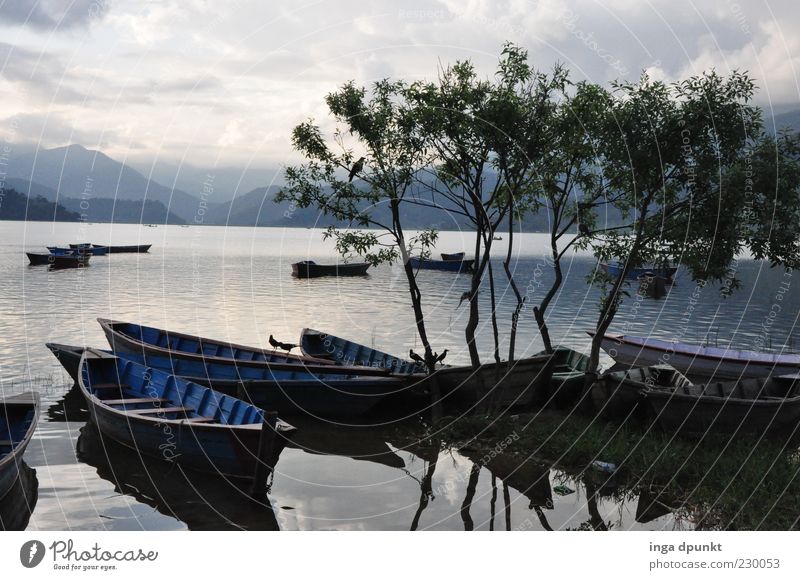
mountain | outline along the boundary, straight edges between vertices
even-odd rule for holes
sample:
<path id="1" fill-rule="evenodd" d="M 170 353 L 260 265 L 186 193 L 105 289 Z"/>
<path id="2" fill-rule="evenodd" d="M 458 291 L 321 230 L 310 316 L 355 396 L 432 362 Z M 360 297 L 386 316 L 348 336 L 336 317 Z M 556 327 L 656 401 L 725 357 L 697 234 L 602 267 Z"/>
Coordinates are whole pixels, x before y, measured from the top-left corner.
<path id="1" fill-rule="evenodd" d="M 162 202 L 150 199 L 144 200 L 131 200 L 95 197 L 91 198 L 80 198 L 59 196 L 55 190 L 37 183 L 33 183 L 17 178 L 7 179 L 7 185 L 26 194 L 30 198 L 41 197 L 47 200 L 53 200 L 58 199 L 65 209 L 78 214 L 80 219 L 91 222 L 135 223 L 157 223 L 184 224 L 185 220 L 168 211 Z"/>
<path id="2" fill-rule="evenodd" d="M 234 197 L 261 187 L 265 184 L 278 182 L 282 183 L 283 177 L 282 170 L 276 168 L 254 167 L 241 168 L 237 167 L 204 167 L 183 163 L 179 165 L 158 160 L 153 163 L 131 163 L 130 165 L 138 170 L 144 175 L 162 184 L 189 192 L 211 191 L 207 201 L 215 203 L 223 203 L 231 201 Z"/>
<path id="3" fill-rule="evenodd" d="M 82 200 L 105 198 L 136 201 L 149 200 L 159 201 L 170 211 L 187 222 L 197 213 L 201 203 L 199 199 L 179 189 L 171 189 L 145 177 L 136 170 L 109 157 L 101 152 L 89 150 L 80 145 L 71 145 L 67 147 L 41 150 L 16 156 L 9 163 L 8 176 L 44 186 L 51 189 L 55 196 L 47 199 L 55 201 L 65 198 L 76 198 Z"/>
<path id="4" fill-rule="evenodd" d="M 0 190 L 0 220 L 58 221 L 79 221 L 81 217 L 78 213 L 70 211 L 60 204 L 49 201 L 41 196 L 29 197 L 11 188 Z"/>
<path id="5" fill-rule="evenodd" d="M 795 132 L 800 132 L 800 109 L 798 109 L 775 115 L 772 119 L 765 115 L 765 126 L 772 132 L 773 126 L 778 131 L 786 129 Z"/>

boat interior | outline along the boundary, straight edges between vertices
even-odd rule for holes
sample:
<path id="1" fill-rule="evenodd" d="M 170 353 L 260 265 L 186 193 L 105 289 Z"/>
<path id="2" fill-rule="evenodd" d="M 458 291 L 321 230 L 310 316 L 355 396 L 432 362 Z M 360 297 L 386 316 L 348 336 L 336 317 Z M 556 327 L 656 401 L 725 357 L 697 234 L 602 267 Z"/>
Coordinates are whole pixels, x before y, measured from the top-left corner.
<path id="1" fill-rule="evenodd" d="M 7 456 L 25 437 L 35 416 L 35 407 L 31 404 L 8 403 L 4 405 L 4 409 L 0 416 L 0 460 Z"/>

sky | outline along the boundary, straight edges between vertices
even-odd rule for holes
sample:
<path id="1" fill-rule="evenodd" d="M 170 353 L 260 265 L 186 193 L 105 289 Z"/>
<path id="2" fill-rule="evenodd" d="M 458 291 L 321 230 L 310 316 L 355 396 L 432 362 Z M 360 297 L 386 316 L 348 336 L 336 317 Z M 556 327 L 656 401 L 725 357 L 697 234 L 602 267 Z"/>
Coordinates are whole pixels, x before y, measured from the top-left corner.
<path id="1" fill-rule="evenodd" d="M 130 163 L 185 163 L 209 167 L 277 167 L 297 160 L 290 143 L 291 128 L 310 117 L 329 127 L 323 97 L 350 79 L 365 85 L 380 79 L 433 79 L 442 65 L 469 58 L 485 76 L 493 75 L 503 43 L 509 40 L 528 49 L 532 64 L 547 71 L 557 62 L 565 63 L 575 78 L 605 83 L 615 79 L 636 80 L 644 70 L 657 79 L 676 80 L 713 68 L 724 74 L 736 69 L 749 71 L 760 88 L 756 102 L 777 112 L 800 107 L 800 13 L 794 0 L 603 0 L 503 0 L 320 1 L 84 0 L 0 0 L 0 138 L 11 144 L 51 147 L 78 143 Z"/>

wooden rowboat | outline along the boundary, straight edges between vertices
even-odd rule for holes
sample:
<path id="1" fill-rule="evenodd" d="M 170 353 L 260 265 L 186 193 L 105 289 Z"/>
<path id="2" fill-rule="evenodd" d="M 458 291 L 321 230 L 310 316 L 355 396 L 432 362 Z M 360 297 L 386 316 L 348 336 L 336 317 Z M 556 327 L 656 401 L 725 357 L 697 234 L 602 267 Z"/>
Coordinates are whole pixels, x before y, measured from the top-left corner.
<path id="1" fill-rule="evenodd" d="M 188 381 L 209 387 L 219 392 L 237 397 L 265 409 L 277 411 L 283 414 L 308 414 L 316 417 L 337 418 L 360 416 L 368 412 L 392 395 L 401 394 L 407 390 L 407 382 L 400 378 L 353 376 L 334 374 L 312 374 L 297 365 L 288 370 L 273 370 L 264 366 L 239 366 L 207 360 L 190 360 L 164 356 L 150 355 L 146 357 L 147 365 L 174 375 Z M 76 358 L 79 363 L 85 348 L 49 343 L 48 346 L 70 375 L 77 373 Z M 119 356 L 140 364 L 146 364 L 143 355 L 119 352 Z"/>
<path id="2" fill-rule="evenodd" d="M 556 347 L 551 357 L 551 376 L 549 384 L 549 388 L 546 392 L 546 404 L 561 408 L 570 407 L 578 400 L 583 390 L 585 378 L 585 372 L 588 367 L 589 357 L 571 349 L 563 347 Z M 539 355 L 546 355 L 547 353 L 543 351 Z"/>
<path id="3" fill-rule="evenodd" d="M 299 367 L 312 374 L 324 373 L 329 374 L 384 376 L 389 374 L 386 369 L 335 365 L 332 361 L 302 356 L 280 351 L 240 345 L 166 330 L 129 323 L 98 319 L 101 326 L 113 351 L 132 354 L 166 356 L 174 358 L 225 363 L 237 367 L 266 367 L 273 371 L 283 370 L 297 371 Z"/>
<path id="4" fill-rule="evenodd" d="M 153 244 L 120 246 L 105 246 L 92 244 L 92 249 L 96 248 L 105 249 L 109 253 L 147 253 Z"/>
<path id="5" fill-rule="evenodd" d="M 69 244 L 70 249 L 74 250 L 78 250 L 91 252 L 92 256 L 104 256 L 108 254 L 109 247 L 103 246 L 99 246 L 93 245 L 89 243 L 83 243 L 79 244 Z"/>
<path id="6" fill-rule="evenodd" d="M 78 268 L 88 266 L 92 254 L 66 253 L 56 255 L 51 253 L 46 254 L 40 253 L 26 253 L 31 265 L 48 265 L 55 269 L 68 268 Z"/>
<path id="7" fill-rule="evenodd" d="M 673 368 L 667 365 L 657 365 L 649 367 L 629 369 L 604 373 L 594 384 L 591 391 L 591 398 L 595 408 L 605 418 L 620 421 L 630 417 L 643 418 L 646 414 L 643 402 L 645 392 L 650 388 L 677 389 L 691 386 L 691 381 Z"/>
<path id="8" fill-rule="evenodd" d="M 437 260 L 425 259 L 417 257 L 410 257 L 409 264 L 415 269 L 424 269 L 457 272 L 471 272 L 473 268 L 475 259 L 463 260 Z"/>
<path id="9" fill-rule="evenodd" d="M 748 433 L 753 434 L 776 434 L 784 438 L 798 435 L 800 424 L 800 374 L 722 382 L 716 381 L 698 384 L 685 384 L 675 387 L 651 387 L 645 392 L 644 397 L 652 421 L 667 433 L 695 437 L 709 433 L 724 434 Z"/>
<path id="10" fill-rule="evenodd" d="M 668 364 L 682 373 L 694 377 L 714 377 L 718 379 L 732 379 L 776 376 L 800 372 L 800 354 L 775 354 L 716 347 L 706 347 L 676 342 L 625 335 L 607 334 L 603 338 L 601 346 L 614 360 L 625 365 L 638 366 L 648 366 L 660 364 Z M 594 336 L 594 331 L 587 331 L 590 336 Z"/>
<path id="11" fill-rule="evenodd" d="M 31 440 L 38 421 L 40 406 L 39 393 L 27 392 L 18 395 L 10 396 L 0 399 L 0 500 L 12 489 L 19 476 L 24 452 Z"/>
<path id="12" fill-rule="evenodd" d="M 465 252 L 460 252 L 458 253 L 449 254 L 445 253 L 441 253 L 441 257 L 443 261 L 463 261 L 465 256 Z"/>
<path id="13" fill-rule="evenodd" d="M 540 354 L 510 362 L 492 363 L 483 364 L 476 369 L 471 366 L 447 367 L 439 369 L 434 373 L 446 403 L 463 404 L 484 404 L 491 400 L 504 407 L 529 405 L 541 400 L 550 380 L 548 363 L 550 359 L 549 355 Z"/>
<path id="14" fill-rule="evenodd" d="M 409 361 L 361 344 L 339 337 L 313 329 L 306 328 L 301 331 L 300 342 L 300 349 L 304 355 L 312 358 L 329 360 L 339 365 L 349 365 L 387 369 L 396 375 L 408 375 L 427 372 L 425 366 L 420 363 Z"/>
<path id="15" fill-rule="evenodd" d="M 346 263 L 329 265 L 323 264 L 318 264 L 312 261 L 303 261 L 292 264 L 292 275 L 299 278 L 311 278 L 327 276 L 362 276 L 367 275 L 367 271 L 370 267 L 370 263 L 354 263 L 350 264 Z"/>
<path id="16" fill-rule="evenodd" d="M 668 284 L 672 284 L 674 276 L 677 271 L 677 267 L 666 266 L 668 267 L 652 268 L 643 267 L 637 268 L 632 268 L 627 272 L 626 279 L 635 280 L 640 277 L 648 274 L 664 278 Z M 601 263 L 600 266 L 602 270 L 611 276 L 616 277 L 620 276 L 624 268 L 624 264 L 618 263 Z"/>
<path id="17" fill-rule="evenodd" d="M 267 419 L 261 409 L 235 398 L 126 359 L 88 348 L 82 356 L 78 384 L 87 403 L 93 421 L 101 433 L 141 453 L 189 468 L 232 477 L 257 478 L 259 471 L 272 469 L 287 440 L 295 430 L 292 426 L 276 418 Z"/>

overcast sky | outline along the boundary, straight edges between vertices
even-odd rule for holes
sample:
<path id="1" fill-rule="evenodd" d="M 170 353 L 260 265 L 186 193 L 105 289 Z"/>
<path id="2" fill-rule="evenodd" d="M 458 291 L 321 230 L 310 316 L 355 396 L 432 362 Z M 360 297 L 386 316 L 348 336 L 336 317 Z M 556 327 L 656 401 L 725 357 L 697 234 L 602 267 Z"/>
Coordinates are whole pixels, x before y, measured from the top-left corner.
<path id="1" fill-rule="evenodd" d="M 800 11 L 795 0 L 729 0 L 686 2 L 679 0 L 530 1 L 520 0 L 310 2 L 306 1 L 98 0 L 0 0 L 0 138 L 18 142 L 39 142 L 46 147 L 78 143 L 101 150 L 118 159 L 142 163 L 152 160 L 185 161 L 198 165 L 275 166 L 293 159 L 288 137 L 293 126 L 308 117 L 324 120 L 323 96 L 350 78 L 365 84 L 384 77 L 412 79 L 434 77 L 439 64 L 470 58 L 487 76 L 493 72 L 504 40 L 526 46 L 536 67 L 548 70 L 557 60 L 566 63 L 576 77 L 605 83 L 614 78 L 636 79 L 644 69 L 659 78 L 676 79 L 714 67 L 724 73 L 734 69 L 749 70 L 760 87 L 758 103 L 783 109 L 800 101 Z"/>

